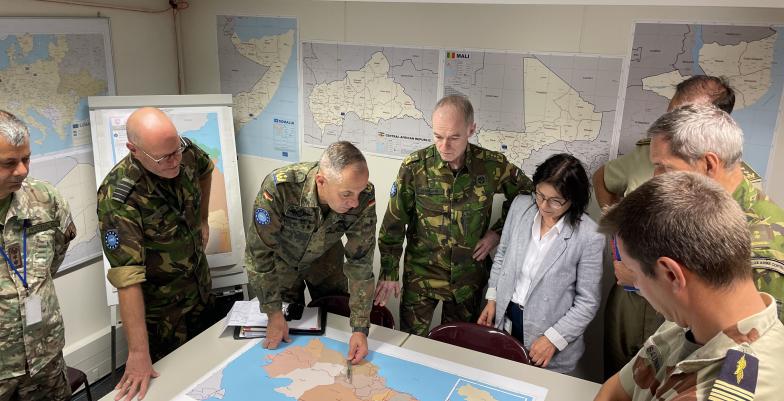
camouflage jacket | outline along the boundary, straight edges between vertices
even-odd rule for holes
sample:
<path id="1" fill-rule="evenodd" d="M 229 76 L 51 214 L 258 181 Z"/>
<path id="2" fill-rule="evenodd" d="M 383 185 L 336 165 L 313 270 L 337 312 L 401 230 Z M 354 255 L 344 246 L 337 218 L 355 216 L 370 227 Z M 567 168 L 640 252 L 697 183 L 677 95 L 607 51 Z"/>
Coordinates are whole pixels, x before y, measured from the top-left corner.
<path id="1" fill-rule="evenodd" d="M 475 261 L 472 256 L 476 244 L 487 232 L 490 222 L 494 194 L 503 193 L 506 197 L 500 218 L 492 228 L 500 234 L 511 203 L 518 194 L 531 192 L 533 188 L 531 180 L 502 154 L 469 144 L 466 151 L 466 160 L 463 168 L 456 173 L 442 160 L 434 145 L 410 154 L 403 162 L 390 192 L 390 200 L 380 229 L 378 243 L 381 256 L 381 280 L 399 280 L 399 263 L 403 248 L 404 238 L 407 242 L 404 267 L 404 285 L 407 289 L 414 288 L 431 298 L 446 300 L 454 298 L 458 302 L 464 301 L 486 284 L 489 263 Z"/>
<path id="2" fill-rule="evenodd" d="M 635 358 L 622 368 L 619 374 L 621 386 L 633 401 L 654 400 L 660 401 L 675 400 L 778 400 L 784 390 L 784 383 L 780 379 L 784 364 L 784 326 L 776 318 L 775 304 L 769 296 L 762 294 L 768 306 L 765 310 L 742 320 L 719 333 L 702 346 L 694 343 L 690 332 L 671 322 L 665 322 L 645 343 Z M 737 396 L 746 392 L 753 394 Z M 720 393 L 717 397 L 712 391 Z"/>
<path id="3" fill-rule="evenodd" d="M 745 178 L 733 193 L 733 198 L 738 202 L 746 214 L 752 238 L 752 265 L 755 283 L 760 291 L 771 294 L 777 302 L 779 319 L 784 323 L 784 211 Z"/>
<path id="4" fill-rule="evenodd" d="M 370 183 L 359 197 L 359 205 L 343 214 L 330 211 L 325 217 L 319 204 L 315 179 L 319 163 L 297 163 L 275 170 L 264 179 L 254 204 L 254 218 L 248 230 L 246 253 L 246 266 L 251 286 L 259 297 L 262 312 L 269 313 L 282 310 L 281 289 L 292 287 L 300 272 L 310 267 L 311 263 L 346 236 L 344 272 L 348 280 L 348 288 L 350 293 L 351 325 L 355 327 L 368 327 L 374 292 L 374 277 L 372 271 L 372 263 L 375 247 L 376 215 L 374 186 Z"/>
<path id="5" fill-rule="evenodd" d="M 53 278 L 63 260 L 70 241 L 75 237 L 76 232 L 68 205 L 54 187 L 43 181 L 27 178 L 20 189 L 14 193 L 10 206 L 2 225 L 2 247 L 20 274 L 25 277 L 22 256 L 26 255 L 26 279 L 29 290 L 25 290 L 22 282 L 5 260 L 0 257 L 0 314 L 0 380 L 21 376 L 27 373 L 34 375 L 60 354 L 64 346 L 64 329 Z M 42 321 L 26 327 L 27 312 L 24 307 L 28 292 L 30 296 L 36 295 L 41 298 Z M 23 249 L 25 241 L 27 250 Z"/>
<path id="6" fill-rule="evenodd" d="M 202 201 L 200 179 L 213 172 L 213 164 L 208 155 L 197 146 L 186 139 L 188 146 L 182 156 L 180 175 L 173 179 L 163 179 L 149 172 L 129 154 L 119 162 L 106 176 L 98 191 L 98 209 L 99 226 L 104 253 L 111 266 L 107 276 L 112 285 L 120 289 L 140 282 L 144 298 L 146 312 L 157 311 L 172 307 L 187 308 L 196 304 L 199 298 L 206 303 L 212 286 L 208 263 L 202 246 L 200 209 Z"/>

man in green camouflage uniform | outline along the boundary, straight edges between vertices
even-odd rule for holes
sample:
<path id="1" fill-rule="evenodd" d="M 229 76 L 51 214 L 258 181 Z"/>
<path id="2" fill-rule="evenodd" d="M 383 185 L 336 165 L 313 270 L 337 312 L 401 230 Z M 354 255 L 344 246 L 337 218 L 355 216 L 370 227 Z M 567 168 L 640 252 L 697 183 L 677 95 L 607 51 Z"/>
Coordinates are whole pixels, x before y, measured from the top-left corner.
<path id="1" fill-rule="evenodd" d="M 63 259 L 69 244 L 76 234 L 68 205 L 53 186 L 46 182 L 27 177 L 30 158 L 29 132 L 23 123 L 14 116 L 4 111 L 0 111 L 0 232 L 0 249 L 2 253 L 0 273 L 0 400 L 70 400 L 71 392 L 65 373 L 65 364 L 62 352 L 65 343 L 63 321 L 61 316 L 53 278 Z"/>
<path id="2" fill-rule="evenodd" d="M 207 239 L 208 205 L 213 164 L 208 155 L 189 140 L 180 137 L 170 119 L 160 110 L 153 108 L 140 108 L 128 118 L 127 125 L 129 154 L 108 173 L 98 191 L 98 218 L 104 253 L 111 266 L 107 278 L 118 290 L 121 317 L 128 341 L 129 354 L 125 372 L 117 387 L 129 400 L 138 390 L 141 397 L 146 391 L 150 377 L 158 376 L 151 365 L 217 321 L 211 289 L 211 279 L 204 249 Z"/>
<path id="3" fill-rule="evenodd" d="M 372 265 L 375 245 L 376 215 L 374 186 L 368 182 L 369 175 L 366 161 L 361 152 L 351 143 L 342 141 L 329 145 L 318 163 L 309 162 L 292 164 L 274 171 L 264 179 L 254 204 L 253 221 L 247 232 L 246 264 L 250 285 L 259 298 L 261 311 L 269 316 L 269 320 L 264 347 L 275 349 L 281 340 L 289 341 L 288 328 L 282 313 L 282 302 L 304 304 L 304 288 L 308 287 L 312 300 L 328 295 L 350 295 L 350 323 L 354 332 L 350 339 L 348 358 L 358 364 L 367 354 L 367 339 L 374 284 Z M 345 247 L 341 240 L 346 236 Z"/>
<path id="4" fill-rule="evenodd" d="M 663 115 L 649 128 L 648 135 L 651 139 L 651 161 L 656 175 L 671 171 L 694 171 L 714 179 L 731 194 L 741 207 L 746 215 L 751 237 L 752 268 L 758 289 L 773 296 L 778 307 L 778 318 L 784 323 L 784 234 L 784 211 L 762 192 L 750 183 L 742 168 L 741 156 L 743 145 L 743 132 L 729 114 L 714 107 L 693 105 L 684 107 Z"/>
<path id="5" fill-rule="evenodd" d="M 649 303 L 635 292 L 623 290 L 630 285 L 629 274 L 622 261 L 614 260 L 613 265 L 618 285 L 612 287 L 606 305 L 604 339 L 604 355 L 605 379 L 617 372 L 636 355 L 643 343 L 663 322 L 663 317 L 653 309 Z M 654 167 L 650 160 L 650 137 L 638 141 L 632 152 L 608 162 L 597 170 L 593 176 L 593 181 L 596 198 L 601 208 L 613 204 L 653 176 Z M 676 85 L 674 94 L 667 108 L 668 112 L 688 104 L 712 104 L 729 113 L 733 110 L 735 99 L 734 91 L 724 78 L 702 75 L 695 75 Z"/>
<path id="6" fill-rule="evenodd" d="M 775 302 L 769 294 L 757 292 L 751 269 L 752 247 L 746 217 L 736 201 L 718 182 L 695 172 L 674 172 L 656 176 L 629 194 L 600 221 L 600 231 L 616 238 L 621 259 L 634 274 L 633 282 L 644 298 L 668 320 L 645 342 L 634 359 L 604 383 L 595 400 L 631 400 L 638 401 L 695 400 L 699 401 L 778 400 L 784 391 L 784 383 L 780 379 L 784 363 L 784 326 L 777 318 Z M 654 137 L 652 152 L 657 145 Z"/>
<path id="7" fill-rule="evenodd" d="M 376 292 L 375 302 L 383 305 L 391 294 L 399 295 L 399 261 L 406 241 L 402 296 L 400 310 L 401 330 L 423 336 L 427 334 L 438 301 L 443 301 L 442 322 L 459 321 L 476 322 L 482 288 L 486 285 L 491 259 L 486 257 L 498 243 L 508 208 L 516 195 L 533 190 L 531 180 L 500 153 L 469 144 L 468 139 L 475 131 L 472 106 L 466 98 L 459 96 L 447 96 L 439 101 L 433 114 L 434 145 L 410 154 L 403 162 L 390 193 L 390 200 L 379 234 L 379 246 L 381 257 L 381 270 Z M 505 195 L 501 218 L 489 229 L 493 198 L 497 192 Z"/>

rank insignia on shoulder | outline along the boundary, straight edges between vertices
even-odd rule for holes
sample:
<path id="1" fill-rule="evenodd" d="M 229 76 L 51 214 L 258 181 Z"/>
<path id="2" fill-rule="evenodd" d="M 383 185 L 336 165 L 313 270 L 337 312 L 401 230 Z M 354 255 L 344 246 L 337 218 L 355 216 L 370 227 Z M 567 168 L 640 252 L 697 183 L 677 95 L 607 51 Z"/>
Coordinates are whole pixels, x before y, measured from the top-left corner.
<path id="1" fill-rule="evenodd" d="M 106 248 L 110 250 L 114 250 L 118 248 L 120 243 L 120 239 L 119 235 L 116 230 L 112 229 L 106 231 L 104 238 Z"/>
<path id="2" fill-rule="evenodd" d="M 262 195 L 264 199 L 270 202 L 273 201 L 273 197 L 272 196 L 269 192 L 265 191 L 263 191 L 263 195 Z"/>
<path id="3" fill-rule="evenodd" d="M 758 368 L 759 360 L 754 356 L 735 349 L 730 349 L 725 356 L 725 359 L 720 372 L 714 383 L 708 398 L 710 400 L 715 400 L 732 401 L 736 400 L 749 401 L 753 400 L 757 382 Z"/>
<path id="4" fill-rule="evenodd" d="M 254 215 L 256 223 L 262 225 L 266 225 L 270 223 L 271 219 L 268 211 L 262 208 L 257 208 L 255 211 Z"/>
<path id="5" fill-rule="evenodd" d="M 394 197 L 397 193 L 397 186 L 396 182 L 393 182 L 393 183 L 390 190 L 390 197 Z"/>

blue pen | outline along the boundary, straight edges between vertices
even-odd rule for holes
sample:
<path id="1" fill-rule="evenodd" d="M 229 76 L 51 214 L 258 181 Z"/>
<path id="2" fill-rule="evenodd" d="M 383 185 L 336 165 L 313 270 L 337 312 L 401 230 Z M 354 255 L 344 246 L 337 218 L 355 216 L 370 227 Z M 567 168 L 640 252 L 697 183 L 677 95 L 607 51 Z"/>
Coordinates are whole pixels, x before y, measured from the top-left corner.
<path id="1" fill-rule="evenodd" d="M 615 237 L 614 235 L 611 240 L 611 243 L 613 247 L 615 259 L 617 261 L 621 261 L 621 258 Z M 640 290 L 639 289 L 633 286 L 629 286 L 625 285 L 624 284 L 623 289 L 628 292 L 637 292 Z"/>

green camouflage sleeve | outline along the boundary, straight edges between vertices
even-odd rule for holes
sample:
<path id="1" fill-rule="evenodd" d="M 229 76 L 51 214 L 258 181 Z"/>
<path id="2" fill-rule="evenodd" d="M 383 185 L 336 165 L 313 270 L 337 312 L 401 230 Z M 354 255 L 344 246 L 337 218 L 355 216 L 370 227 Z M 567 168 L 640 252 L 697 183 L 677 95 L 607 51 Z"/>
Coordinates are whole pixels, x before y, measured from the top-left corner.
<path id="1" fill-rule="evenodd" d="M 250 284 L 260 301 L 260 308 L 262 312 L 269 313 L 282 310 L 281 291 L 278 272 L 276 272 L 276 259 L 275 250 L 278 245 L 278 237 L 281 227 L 281 216 L 283 209 L 283 200 L 276 190 L 272 175 L 268 175 L 263 182 L 255 200 L 253 210 L 253 220 L 248 231 L 245 262 Z"/>
<path id="2" fill-rule="evenodd" d="M 375 203 L 375 192 L 373 187 L 369 184 L 370 194 L 368 205 L 356 221 L 349 228 L 346 232 L 345 254 L 344 273 L 348 280 L 348 287 L 350 295 L 349 305 L 351 310 L 350 323 L 352 327 L 369 327 L 369 320 L 375 288 L 375 282 L 372 269 L 372 265 L 376 241 L 375 235 L 377 219 Z"/>
<path id="3" fill-rule="evenodd" d="M 415 217 L 415 197 L 413 175 L 410 166 L 404 161 L 400 168 L 398 176 L 392 185 L 388 206 L 379 232 L 378 245 L 380 253 L 380 267 L 379 280 L 399 281 L 399 264 L 402 253 L 407 225 L 411 224 L 411 219 Z"/>
<path id="4" fill-rule="evenodd" d="M 137 209 L 127 204 L 114 200 L 109 195 L 105 198 L 99 196 L 98 207 L 99 228 L 104 254 L 109 262 L 111 267 L 106 277 L 115 288 L 122 288 L 146 281 L 145 249 L 143 245 L 143 226 L 141 216 Z"/>
<path id="5" fill-rule="evenodd" d="M 55 189 L 52 193 L 55 205 L 55 215 L 59 225 L 55 231 L 54 255 L 50 269 L 52 276 L 56 273 L 65 257 L 66 252 L 69 246 L 71 241 L 75 238 L 77 234 L 68 203 Z"/>
<path id="6" fill-rule="evenodd" d="M 213 163 L 208 154 L 197 145 L 191 141 L 190 147 L 194 148 L 193 149 L 196 163 L 196 169 L 198 177 L 203 177 L 213 171 L 214 167 Z"/>
<path id="7" fill-rule="evenodd" d="M 498 192 L 502 192 L 505 196 L 505 201 L 503 202 L 501 216 L 490 229 L 500 234 L 502 231 L 510 206 L 518 194 L 530 194 L 534 190 L 532 181 L 527 177 L 523 171 L 504 157 L 502 162 L 499 167 L 500 172 Z"/>

